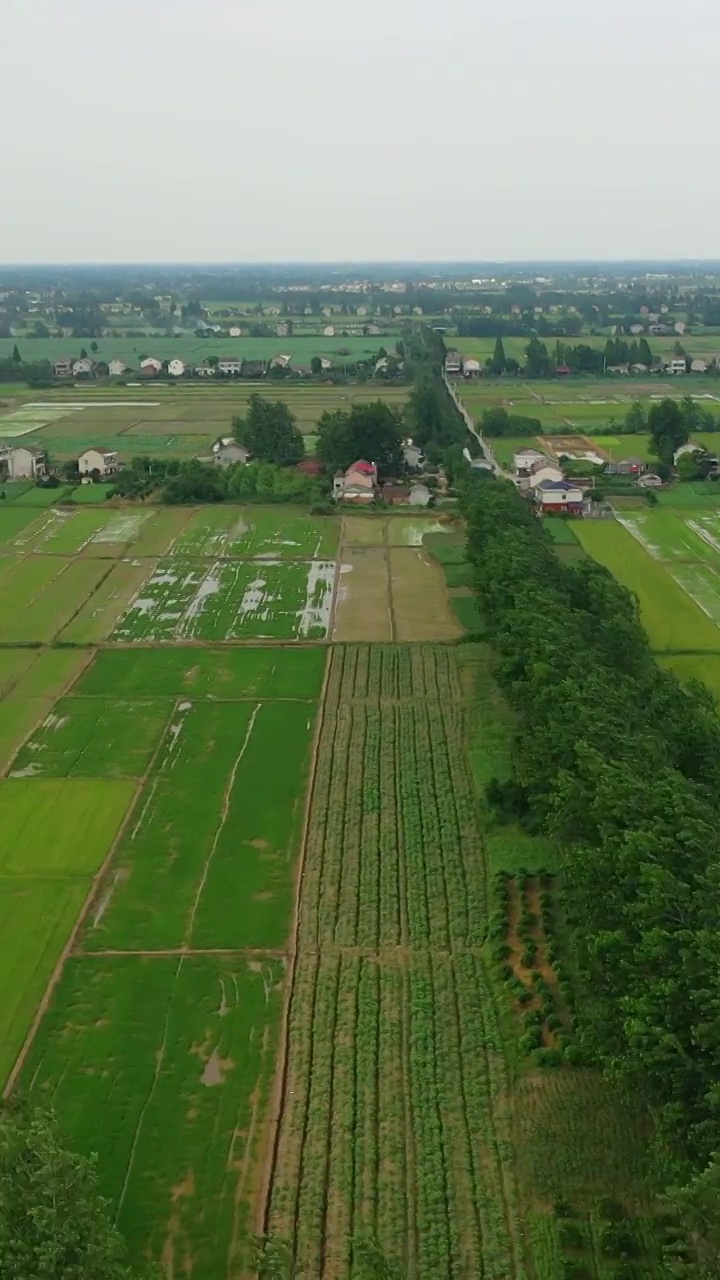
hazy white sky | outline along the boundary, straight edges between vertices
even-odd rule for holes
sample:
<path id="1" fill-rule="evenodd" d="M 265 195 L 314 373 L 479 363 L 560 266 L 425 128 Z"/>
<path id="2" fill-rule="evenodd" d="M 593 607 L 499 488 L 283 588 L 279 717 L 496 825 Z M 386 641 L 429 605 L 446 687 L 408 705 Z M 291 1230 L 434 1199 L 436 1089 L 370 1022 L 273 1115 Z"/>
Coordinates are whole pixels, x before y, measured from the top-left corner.
<path id="1" fill-rule="evenodd" d="M 720 0 L 366 0 L 3 0 L 0 93 L 0 262 L 377 260 L 614 257 L 720 257 Z"/>

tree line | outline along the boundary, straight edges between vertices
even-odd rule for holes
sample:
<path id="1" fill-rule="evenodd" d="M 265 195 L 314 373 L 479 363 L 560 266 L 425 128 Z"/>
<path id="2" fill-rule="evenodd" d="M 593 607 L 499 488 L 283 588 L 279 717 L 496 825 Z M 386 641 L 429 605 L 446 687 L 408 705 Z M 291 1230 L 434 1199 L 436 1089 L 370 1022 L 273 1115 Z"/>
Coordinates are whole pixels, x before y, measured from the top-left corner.
<path id="1" fill-rule="evenodd" d="M 658 667 L 640 623 L 636 600 L 595 562 L 561 563 L 543 526 L 510 484 L 474 475 L 465 481 L 462 504 L 468 527 L 468 551 L 488 638 L 498 655 L 497 680 L 518 717 L 511 779 L 493 779 L 492 798 L 528 826 L 548 833 L 562 849 L 564 895 L 583 996 L 578 1012 L 578 1037 L 587 1060 L 632 1081 L 657 1118 L 659 1144 L 672 1156 L 672 1174 L 691 1201 L 720 1182 L 714 1154 L 720 1149 L 720 942 L 716 907 L 720 885 L 720 723 L 710 693 L 697 682 L 687 688 Z M 720 1209 L 717 1197 L 709 1223 L 719 1240 Z M 681 1274 L 717 1276 L 718 1252 L 713 1271 L 689 1270 Z"/>

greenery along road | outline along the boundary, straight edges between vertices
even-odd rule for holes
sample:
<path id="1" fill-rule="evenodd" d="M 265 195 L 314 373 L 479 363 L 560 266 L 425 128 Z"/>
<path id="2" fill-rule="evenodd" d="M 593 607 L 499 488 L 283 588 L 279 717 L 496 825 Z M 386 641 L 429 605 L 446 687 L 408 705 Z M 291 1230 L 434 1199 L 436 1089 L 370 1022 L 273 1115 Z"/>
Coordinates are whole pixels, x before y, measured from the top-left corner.
<path id="1" fill-rule="evenodd" d="M 589 1058 L 637 1083 L 656 1113 L 660 1138 L 671 1155 L 670 1177 L 681 1182 L 702 1174 L 720 1143 L 720 1097 L 717 1090 L 720 1032 L 716 975 L 720 966 L 720 938 L 714 925 L 720 862 L 720 723 L 710 696 L 698 687 L 688 691 L 655 664 L 632 597 L 595 562 L 560 563 L 545 531 L 512 487 L 484 477 L 471 477 L 463 495 L 475 584 L 491 642 L 500 655 L 499 680 L 518 716 L 514 779 L 495 788 L 495 801 L 520 822 L 538 825 L 562 845 L 567 908 L 585 995 L 579 1009 L 579 1040 Z"/>

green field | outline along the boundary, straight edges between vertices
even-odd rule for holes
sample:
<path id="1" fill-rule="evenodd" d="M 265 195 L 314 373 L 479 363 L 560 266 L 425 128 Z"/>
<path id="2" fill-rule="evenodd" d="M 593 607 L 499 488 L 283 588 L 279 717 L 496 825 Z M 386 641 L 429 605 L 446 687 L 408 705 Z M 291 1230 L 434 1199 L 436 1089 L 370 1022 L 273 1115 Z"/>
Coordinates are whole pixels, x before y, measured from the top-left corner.
<path id="1" fill-rule="evenodd" d="M 81 670 L 88 657 L 80 651 L 47 650 L 41 651 L 29 649 L 0 649 L 0 670 L 2 682 L 2 699 L 0 703 L 0 774 L 6 768 L 25 739 L 51 712 L 55 702 Z"/>
<path id="2" fill-rule="evenodd" d="M 3 834 L 0 846 L 0 1082 L 4 1081 L 28 1032 L 38 1004 L 90 886 L 92 874 L 97 871 L 116 834 L 133 795 L 133 783 L 103 781 L 32 781 L 0 780 L 0 826 Z"/>
<path id="3" fill-rule="evenodd" d="M 100 651 L 78 681 L 74 691 L 79 694 L 108 697 L 114 689 L 122 689 L 124 697 L 143 698 L 172 698 L 190 696 L 194 699 L 226 700 L 252 698 L 273 699 L 316 699 L 320 693 L 325 663 L 325 652 L 319 648 L 285 648 L 279 651 L 273 648 L 214 649 L 206 647 L 189 652 L 185 649 L 153 650 L 108 650 Z"/>
<path id="4" fill-rule="evenodd" d="M 377 383 L 339 386 L 264 381 L 257 384 L 227 380 L 211 385 L 197 381 L 175 385 L 147 383 L 140 387 L 106 386 L 91 383 L 33 393 L 15 391 L 8 411 L 0 411 L 0 438 L 20 438 L 48 449 L 53 459 L 73 458 L 89 446 L 102 446 L 117 450 L 122 462 L 136 455 L 210 457 L 212 442 L 219 436 L 230 434 L 232 417 L 245 414 L 250 394 L 285 402 L 296 418 L 301 431 L 309 438 L 315 434 L 318 420 L 323 413 L 380 399 L 402 410 L 410 388 Z M 83 492 L 68 491 L 74 501 L 88 502 Z M 48 501 L 58 501 L 60 491 L 55 489 Z M 45 494 L 42 489 L 27 492 Z"/>
<path id="5" fill-rule="evenodd" d="M 173 549 L 178 555 L 216 557 L 229 556 L 276 559 L 329 559 L 335 555 L 340 523 L 333 517 L 312 517 L 291 509 L 240 508 L 228 506 L 200 509 L 179 535 Z"/>
<path id="6" fill-rule="evenodd" d="M 0 619 L 0 642 L 11 645 L 21 643 L 43 643 L 51 641 L 80 608 L 108 572 L 108 565 L 100 560 L 86 559 L 73 560 L 59 556 L 4 556 L 0 561 L 0 593 L 3 603 Z"/>
<path id="7" fill-rule="evenodd" d="M 119 851 L 111 884 L 111 897 L 85 941 L 91 949 L 195 946 L 282 947 L 286 936 L 291 896 L 291 858 L 297 846 L 300 796 L 312 729 L 313 709 L 303 702 L 192 703 L 184 699 L 173 714 L 152 775 L 138 803 L 137 819 Z"/>
<path id="8" fill-rule="evenodd" d="M 577 523 L 576 534 L 585 551 L 607 567 L 619 581 L 638 597 L 641 620 L 656 651 L 695 651 L 720 652 L 720 631 L 714 622 L 720 622 L 720 579 L 709 562 L 710 555 L 717 559 L 715 551 L 699 539 L 701 559 L 672 567 L 653 557 L 628 529 L 616 521 L 590 520 Z M 652 526 L 652 533 L 643 533 L 646 538 L 665 538 L 665 547 L 676 546 L 682 552 L 681 542 L 691 541 L 692 531 L 686 533 L 680 519 L 665 520 L 671 513 L 657 513 L 661 524 Z M 625 514 L 624 520 L 645 521 L 645 516 Z"/>
<path id="9" fill-rule="evenodd" d="M 80 698 L 74 696 L 58 700 L 51 713 L 28 739 L 13 762 L 9 777 L 142 778 L 170 716 L 168 706 L 157 700 L 135 700 L 131 702 L 115 698 Z"/>
<path id="10" fill-rule="evenodd" d="M 179 555 L 159 562 L 155 572 L 144 584 L 110 636 L 115 641 L 145 640 L 162 641 L 182 639 L 225 640 L 245 638 L 324 639 L 327 633 L 333 592 L 335 565 L 333 561 L 283 562 L 277 560 L 201 562 L 185 559 Z"/>
<path id="11" fill-rule="evenodd" d="M 75 958 L 67 965 L 57 997 L 30 1054 L 24 1080 L 34 1101 L 53 1106 L 76 1149 L 99 1152 L 100 1191 L 119 1209 L 118 1223 L 139 1257 L 175 1259 L 185 1275 L 210 1280 L 246 1273 L 247 1240 L 254 1230 L 249 1208 L 257 1176 L 258 1150 L 273 1070 L 284 973 L 282 960 L 254 960 L 241 957 L 143 958 L 129 956 L 110 959 Z"/>

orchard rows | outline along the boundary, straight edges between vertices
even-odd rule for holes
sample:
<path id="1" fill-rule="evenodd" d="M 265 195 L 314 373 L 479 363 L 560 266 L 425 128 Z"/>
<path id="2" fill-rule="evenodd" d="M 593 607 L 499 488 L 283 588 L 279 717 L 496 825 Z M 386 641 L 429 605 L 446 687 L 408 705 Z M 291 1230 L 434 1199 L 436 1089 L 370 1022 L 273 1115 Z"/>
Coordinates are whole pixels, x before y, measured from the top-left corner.
<path id="1" fill-rule="evenodd" d="M 291 1243 L 299 1274 L 331 1280 L 350 1280 L 354 1240 L 376 1239 L 387 1259 L 400 1264 L 403 1274 L 451 1280 L 514 1280 L 525 1275 L 518 1239 L 514 1181 L 509 1163 L 504 1102 L 508 1085 L 493 1001 L 480 952 L 487 928 L 485 867 L 464 743 L 461 687 L 452 649 L 359 647 L 333 650 L 312 795 L 299 916 L 298 952 L 290 1009 L 287 1072 L 267 1227 L 273 1236 Z"/>

